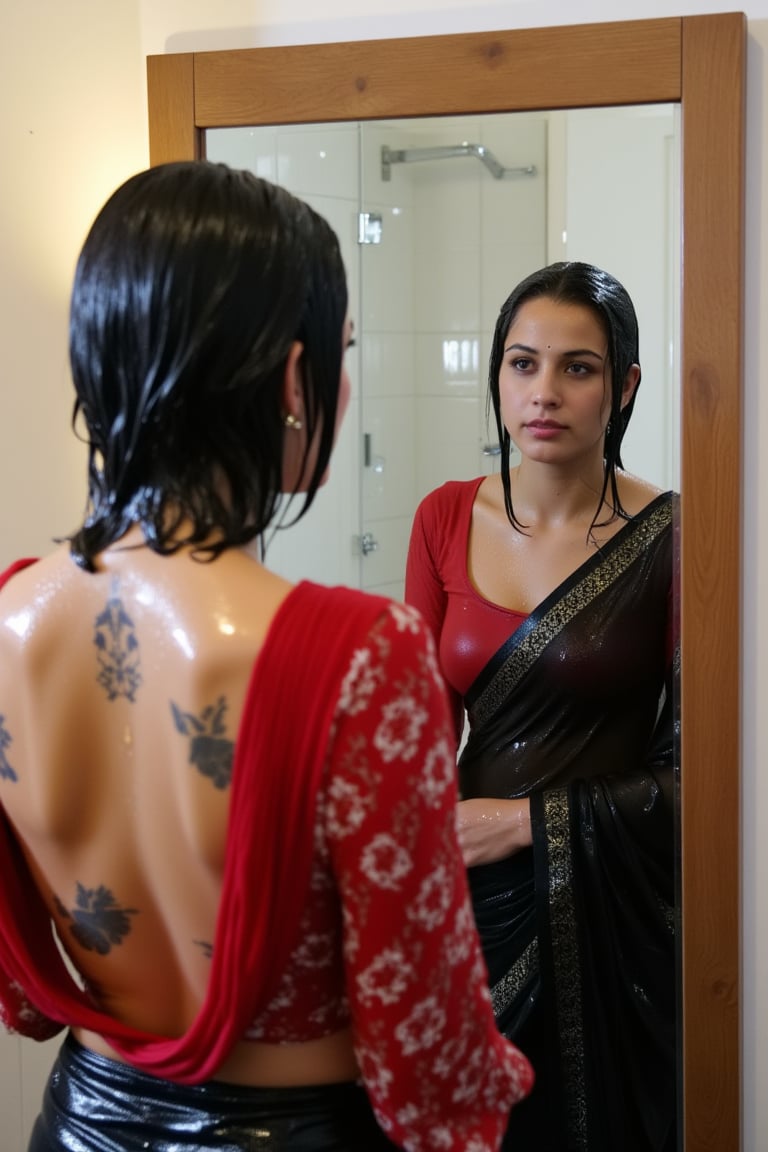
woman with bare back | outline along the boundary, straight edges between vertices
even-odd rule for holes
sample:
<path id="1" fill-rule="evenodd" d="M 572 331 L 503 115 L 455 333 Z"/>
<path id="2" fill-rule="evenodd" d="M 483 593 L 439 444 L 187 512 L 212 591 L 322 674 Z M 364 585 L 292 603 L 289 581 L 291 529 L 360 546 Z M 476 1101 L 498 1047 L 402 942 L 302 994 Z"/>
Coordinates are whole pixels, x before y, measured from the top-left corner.
<path id="1" fill-rule="evenodd" d="M 71 299 L 70 347 L 76 406 L 88 443 L 88 505 L 84 523 L 47 557 L 16 562 L 0 579 L 0 1005 L 5 1026 L 40 1040 L 67 1029 L 31 1140 L 30 1152 L 252 1149 L 336 1152 L 395 1148 L 493 1151 L 498 1147 L 510 1108 L 531 1086 L 531 1066 L 495 1028 L 455 825 L 456 786 L 449 713 L 431 638 L 416 611 L 362 593 L 303 581 L 292 586 L 265 567 L 259 541 L 284 518 L 284 493 L 306 510 L 324 481 L 351 385 L 342 358 L 352 339 L 343 266 L 335 233 L 307 204 L 249 173 L 201 162 L 162 165 L 132 177 L 107 201 L 84 242 Z"/>

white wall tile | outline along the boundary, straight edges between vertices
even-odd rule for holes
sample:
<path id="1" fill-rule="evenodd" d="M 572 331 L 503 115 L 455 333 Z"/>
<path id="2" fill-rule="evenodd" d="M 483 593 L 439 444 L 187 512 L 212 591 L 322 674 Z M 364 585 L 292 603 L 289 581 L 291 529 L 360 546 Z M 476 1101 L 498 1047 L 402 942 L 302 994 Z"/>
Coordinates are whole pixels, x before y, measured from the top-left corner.
<path id="1" fill-rule="evenodd" d="M 260 177 L 274 182 L 278 181 L 277 164 L 277 130 L 272 127 L 254 127 L 252 128 L 230 128 L 210 130 L 206 133 L 206 156 L 211 161 L 227 163 L 234 167 L 249 169 Z"/>
<path id="2" fill-rule="evenodd" d="M 542 230 L 531 237 L 527 236 L 521 226 L 519 237 L 510 237 L 507 243 L 498 242 L 483 247 L 481 254 L 482 272 L 482 284 L 480 298 L 480 309 L 482 320 L 482 330 L 492 336 L 500 308 L 519 281 L 532 272 L 547 264 Z"/>
<path id="3" fill-rule="evenodd" d="M 398 517 L 378 520 L 373 518 L 366 522 L 366 529 L 372 533 L 378 544 L 378 548 L 362 559 L 362 587 L 368 590 L 390 588 L 386 595 L 394 595 L 394 599 L 402 599 L 405 570 L 403 559 L 406 554 L 412 523 L 414 508 L 410 508 L 408 514 Z"/>
<path id="4" fill-rule="evenodd" d="M 461 398 L 451 399 L 419 397 L 416 403 L 416 414 L 419 443 L 425 446 L 425 450 L 417 453 L 416 470 L 416 503 L 431 490 L 449 479 L 470 479 L 484 472 L 483 445 L 480 434 L 480 412 L 483 402 L 476 398 Z"/>
<path id="5" fill-rule="evenodd" d="M 278 165 L 277 181 L 301 196 L 311 197 L 322 196 L 329 197 L 340 196 L 358 201 L 358 130 L 355 124 L 342 123 L 337 125 L 319 125 L 281 126 L 277 132 Z"/>
<path id="6" fill-rule="evenodd" d="M 451 398 L 458 396 L 480 397 L 485 393 L 486 363 L 480 357 L 481 341 L 479 332 L 459 331 L 439 333 L 425 332 L 418 335 L 415 342 L 416 355 L 415 388 L 418 395 L 436 395 Z"/>
<path id="7" fill-rule="evenodd" d="M 365 398 L 363 416 L 363 432 L 370 437 L 371 465 L 363 468 L 362 482 L 363 488 L 364 524 L 367 531 L 371 519 L 394 517 L 412 514 L 416 459 L 415 400 L 411 397 L 374 397 Z"/>
<path id="8" fill-rule="evenodd" d="M 409 332 L 414 330 L 414 311 L 415 289 L 413 279 L 413 246 L 414 242 L 412 213 L 407 206 L 395 211 L 388 205 L 366 200 L 365 211 L 381 213 L 382 219 L 382 240 L 380 244 L 360 246 L 362 295 L 361 320 L 364 331 L 388 332 Z"/>
<path id="9" fill-rule="evenodd" d="M 514 114 L 505 116 L 485 118 L 481 134 L 483 145 L 488 147 L 498 162 L 505 168 L 533 166 L 536 170 L 534 175 L 509 175 L 497 180 L 487 172 L 481 184 L 483 244 L 489 245 L 497 240 L 508 241 L 521 234 L 529 238 L 546 234 L 547 190 L 547 124 L 544 117 L 524 114 Z"/>
<path id="10" fill-rule="evenodd" d="M 475 159 L 462 158 L 427 162 L 415 165 L 409 171 L 415 198 L 416 225 L 415 244 L 418 250 L 444 249 L 464 251 L 477 248 L 481 239 L 481 184 L 484 173 Z"/>
<path id="11" fill-rule="evenodd" d="M 480 325 L 480 311 L 481 289 L 480 254 L 476 246 L 464 248 L 456 246 L 426 250 L 419 248 L 417 264 L 414 271 L 414 285 L 417 323 L 419 331 L 460 333 L 468 330 L 477 330 Z"/>
<path id="12" fill-rule="evenodd" d="M 384 397 L 411 396 L 416 386 L 416 337 L 411 333 L 363 331 L 361 338 L 362 362 L 361 372 L 364 380 L 366 397 Z"/>

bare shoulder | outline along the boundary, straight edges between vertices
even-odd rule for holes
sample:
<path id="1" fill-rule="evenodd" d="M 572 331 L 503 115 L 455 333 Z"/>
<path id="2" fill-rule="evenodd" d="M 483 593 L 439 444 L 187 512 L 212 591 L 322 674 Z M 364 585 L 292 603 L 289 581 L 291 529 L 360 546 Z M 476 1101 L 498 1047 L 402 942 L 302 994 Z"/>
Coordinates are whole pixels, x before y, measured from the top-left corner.
<path id="1" fill-rule="evenodd" d="M 638 515 L 649 504 L 662 493 L 662 489 L 646 480 L 624 471 L 617 471 L 618 490 L 622 505 L 627 514 L 631 516 Z"/>
<path id="2" fill-rule="evenodd" d="M 4 613 L 5 606 L 13 601 L 18 603 L 28 597 L 36 589 L 41 572 L 46 572 L 50 574 L 55 571 L 60 562 L 60 556 L 62 549 L 58 548 L 42 558 L 29 557 L 29 563 L 22 560 L 18 561 L 19 566 L 7 580 L 0 591 L 0 613 Z M 5 566 L 0 565 L 0 570 Z"/>
<path id="3" fill-rule="evenodd" d="M 74 565 L 65 548 L 56 551 L 19 569 L 9 578 L 0 591 L 0 644 L 10 644 L 27 636 L 33 619 L 37 621 L 49 602 L 60 595 Z"/>

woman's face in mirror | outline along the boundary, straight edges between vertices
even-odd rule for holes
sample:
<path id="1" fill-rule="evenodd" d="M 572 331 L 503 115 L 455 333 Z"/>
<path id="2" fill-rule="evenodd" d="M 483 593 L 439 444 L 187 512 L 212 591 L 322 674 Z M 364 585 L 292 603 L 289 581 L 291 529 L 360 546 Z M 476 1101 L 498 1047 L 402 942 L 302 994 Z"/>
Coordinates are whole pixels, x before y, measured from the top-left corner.
<path id="1" fill-rule="evenodd" d="M 523 303 L 514 316 L 505 340 L 504 356 L 499 373 L 499 391 L 503 421 L 512 440 L 524 457 L 549 462 L 568 462 L 572 459 L 594 455 L 598 463 L 602 458 L 605 430 L 610 418 L 612 379 L 605 328 L 599 316 L 591 307 L 537 296 Z M 634 364 L 625 381 L 621 402 L 623 407 L 634 393 L 640 369 Z"/>
<path id="2" fill-rule="evenodd" d="M 602 324 L 591 308 L 541 297 L 523 302 L 508 329 L 499 377 L 499 390 L 503 420 L 511 438 L 524 457 L 551 463 L 566 463 L 578 457 L 595 454 L 600 460 L 605 430 L 610 414 L 611 386 L 607 341 Z"/>

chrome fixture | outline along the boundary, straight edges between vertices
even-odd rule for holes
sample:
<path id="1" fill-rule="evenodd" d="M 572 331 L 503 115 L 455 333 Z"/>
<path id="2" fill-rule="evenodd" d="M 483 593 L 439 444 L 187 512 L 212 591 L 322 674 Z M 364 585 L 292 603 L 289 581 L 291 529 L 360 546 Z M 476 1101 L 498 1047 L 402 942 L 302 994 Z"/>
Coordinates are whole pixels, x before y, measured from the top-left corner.
<path id="1" fill-rule="evenodd" d="M 360 538 L 360 547 L 362 555 L 365 556 L 379 549 L 379 544 L 371 532 L 365 532 Z"/>
<path id="2" fill-rule="evenodd" d="M 528 165 L 513 167 L 504 167 L 488 149 L 479 144 L 466 142 L 458 145 L 403 149 L 395 150 L 383 145 L 381 149 L 381 174 L 384 181 L 391 180 L 391 165 L 397 163 L 407 163 L 419 161 L 438 160 L 469 156 L 479 159 L 488 169 L 496 180 L 511 176 L 534 176 L 537 172 L 536 165 Z"/>

